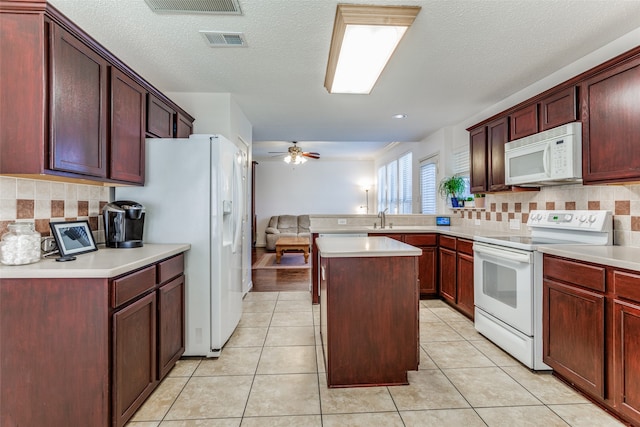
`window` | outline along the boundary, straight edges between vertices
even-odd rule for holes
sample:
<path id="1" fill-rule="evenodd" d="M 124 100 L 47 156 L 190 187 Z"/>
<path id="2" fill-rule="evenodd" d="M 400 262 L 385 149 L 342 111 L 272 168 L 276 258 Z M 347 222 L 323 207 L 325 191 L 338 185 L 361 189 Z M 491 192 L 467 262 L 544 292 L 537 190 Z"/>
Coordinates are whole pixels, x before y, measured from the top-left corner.
<path id="1" fill-rule="evenodd" d="M 398 159 L 398 213 L 403 214 L 408 214 L 412 213 L 412 153 L 409 152 Z"/>
<path id="2" fill-rule="evenodd" d="M 421 214 L 437 214 L 437 176 L 438 154 L 425 159 L 420 162 L 420 183 L 421 205 Z"/>
<path id="3" fill-rule="evenodd" d="M 454 160 L 453 171 L 454 175 L 458 176 L 462 176 L 465 183 L 465 189 L 464 194 L 458 195 L 459 199 L 464 200 L 470 196 L 471 196 L 470 189 L 470 181 L 469 174 L 470 176 L 469 149 L 463 149 L 457 151 L 453 153 L 453 162 Z"/>
<path id="4" fill-rule="evenodd" d="M 387 209 L 389 213 L 396 214 L 407 214 L 412 212 L 412 153 L 407 153 L 400 157 L 382 166 L 378 170 L 378 209 L 381 211 Z"/>

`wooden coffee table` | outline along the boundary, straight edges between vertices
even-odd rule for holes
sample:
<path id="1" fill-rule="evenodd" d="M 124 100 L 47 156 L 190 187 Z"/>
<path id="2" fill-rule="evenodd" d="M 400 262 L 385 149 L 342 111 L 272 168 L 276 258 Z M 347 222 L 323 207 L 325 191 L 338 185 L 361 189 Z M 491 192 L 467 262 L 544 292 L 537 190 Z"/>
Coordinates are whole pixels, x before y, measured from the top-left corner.
<path id="1" fill-rule="evenodd" d="M 276 263 L 280 265 L 281 257 L 285 251 L 291 251 L 295 250 L 299 251 L 303 251 L 305 262 L 305 264 L 308 263 L 309 251 L 309 238 L 305 237 L 281 237 L 276 242 Z"/>

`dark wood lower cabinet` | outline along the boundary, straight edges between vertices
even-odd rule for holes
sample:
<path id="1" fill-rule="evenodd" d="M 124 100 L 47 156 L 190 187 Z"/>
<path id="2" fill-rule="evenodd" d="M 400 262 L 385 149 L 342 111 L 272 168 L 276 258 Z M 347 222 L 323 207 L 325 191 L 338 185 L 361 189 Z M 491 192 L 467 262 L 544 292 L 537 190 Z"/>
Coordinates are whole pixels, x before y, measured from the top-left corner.
<path id="1" fill-rule="evenodd" d="M 184 352 L 184 257 L 180 254 L 115 278 L 57 278 L 1 279 L 0 287 L 0 426 L 88 426 L 95 427 L 124 426 Z"/>
<path id="2" fill-rule="evenodd" d="M 473 255 L 458 253 L 457 264 L 457 308 L 462 312 L 472 319 L 474 318 L 474 282 L 473 278 L 474 272 L 474 262 Z"/>
<path id="3" fill-rule="evenodd" d="M 320 307 L 320 326 L 328 387 L 368 386 L 408 384 L 407 370 L 418 370 L 419 356 L 419 300 L 417 278 L 418 263 L 417 257 L 409 256 L 382 257 L 321 258 Z"/>
<path id="4" fill-rule="evenodd" d="M 124 425 L 152 392 L 156 385 L 156 293 L 153 292 L 123 309 L 113 314 L 112 382 L 113 386 L 112 395 L 113 425 L 119 427 Z"/>
<path id="5" fill-rule="evenodd" d="M 439 268 L 440 290 L 440 296 L 445 300 L 452 304 L 456 304 L 456 275 L 457 271 L 456 258 L 456 254 L 455 250 L 448 249 L 440 247 L 439 250 Z"/>
<path id="6" fill-rule="evenodd" d="M 597 403 L 632 425 L 640 425 L 640 272 L 621 269 L 569 259 L 544 255 L 543 307 L 543 361 L 553 368 L 556 374 L 590 397 Z"/>
<path id="7" fill-rule="evenodd" d="M 161 286 L 158 290 L 158 379 L 162 380 L 174 366 L 176 362 L 184 352 L 185 348 L 185 279 L 183 274 L 181 276 Z"/>
<path id="8" fill-rule="evenodd" d="M 619 411 L 640 424 L 640 305 L 618 300 L 614 300 L 614 319 L 614 363 L 616 367 L 615 390 L 614 399 Z"/>
<path id="9" fill-rule="evenodd" d="M 544 328 L 543 361 L 566 379 L 591 395 L 601 398 L 605 398 L 605 330 L 604 326 L 605 310 L 605 299 L 604 295 L 545 279 L 543 287 L 543 323 L 548 326 Z"/>

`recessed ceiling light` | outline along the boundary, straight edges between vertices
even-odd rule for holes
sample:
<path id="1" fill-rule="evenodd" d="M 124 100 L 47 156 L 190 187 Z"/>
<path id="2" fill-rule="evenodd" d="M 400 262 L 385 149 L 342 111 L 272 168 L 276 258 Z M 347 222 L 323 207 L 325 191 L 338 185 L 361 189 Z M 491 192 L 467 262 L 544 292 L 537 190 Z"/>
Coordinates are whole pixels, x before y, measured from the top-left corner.
<path id="1" fill-rule="evenodd" d="M 369 94 L 398 44 L 420 10 L 420 6 L 382 6 L 339 4 L 337 8 L 325 80 L 325 88 L 332 93 Z"/>
<path id="2" fill-rule="evenodd" d="M 396 114 L 392 116 L 393 118 L 398 119 L 403 119 L 407 118 L 407 114 Z"/>

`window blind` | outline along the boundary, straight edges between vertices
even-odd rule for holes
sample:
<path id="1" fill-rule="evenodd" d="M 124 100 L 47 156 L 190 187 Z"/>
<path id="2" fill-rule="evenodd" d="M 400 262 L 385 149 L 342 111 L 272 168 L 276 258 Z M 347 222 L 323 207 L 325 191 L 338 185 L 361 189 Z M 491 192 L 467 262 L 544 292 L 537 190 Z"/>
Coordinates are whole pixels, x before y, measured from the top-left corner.
<path id="1" fill-rule="evenodd" d="M 433 156 L 420 162 L 420 183 L 421 205 L 421 214 L 436 214 L 437 210 L 437 172 L 438 156 Z"/>
<path id="2" fill-rule="evenodd" d="M 399 193 L 398 202 L 399 204 L 398 209 L 398 213 L 404 214 L 408 214 L 412 212 L 412 153 L 410 152 L 402 156 L 398 159 Z"/>

